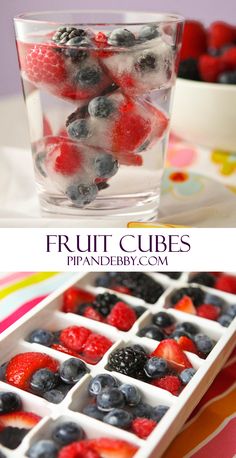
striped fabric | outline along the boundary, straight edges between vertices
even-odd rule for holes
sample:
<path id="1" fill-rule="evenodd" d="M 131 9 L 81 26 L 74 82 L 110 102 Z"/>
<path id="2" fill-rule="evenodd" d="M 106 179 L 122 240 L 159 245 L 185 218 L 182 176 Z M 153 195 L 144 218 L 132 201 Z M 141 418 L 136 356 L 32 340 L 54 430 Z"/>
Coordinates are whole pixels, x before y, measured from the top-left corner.
<path id="1" fill-rule="evenodd" d="M 218 375 L 209 389 L 199 403 L 181 431 L 164 454 L 162 458 L 231 458 L 236 457 L 236 349 L 232 354 L 227 363 Z M 37 304 L 45 297 L 57 288 L 65 281 L 72 277 L 73 273 L 58 273 L 46 272 L 36 273 L 31 272 L 27 273 L 13 273 L 0 276 L 0 333 L 8 327 Z"/>

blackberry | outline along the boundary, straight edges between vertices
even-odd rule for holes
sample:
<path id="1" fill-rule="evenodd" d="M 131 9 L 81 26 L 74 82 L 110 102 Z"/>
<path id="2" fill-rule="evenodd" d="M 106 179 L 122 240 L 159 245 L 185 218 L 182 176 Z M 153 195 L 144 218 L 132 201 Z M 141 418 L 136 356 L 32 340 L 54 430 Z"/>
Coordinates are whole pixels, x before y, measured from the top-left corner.
<path id="1" fill-rule="evenodd" d="M 78 46 L 81 47 L 90 45 L 88 37 L 86 31 L 82 29 L 78 29 L 74 27 L 60 27 L 55 33 L 53 37 L 52 36 L 52 41 L 58 45 L 66 45 L 62 48 L 57 48 L 57 50 L 64 54 L 67 57 L 71 58 L 72 62 L 77 63 L 84 61 L 90 55 L 86 50 L 80 49 L 79 50 L 74 47 Z"/>
<path id="2" fill-rule="evenodd" d="M 111 294 L 107 292 L 106 293 L 100 294 L 97 295 L 94 304 L 93 302 L 93 307 L 100 313 L 104 316 L 106 316 L 110 313 L 111 309 L 116 303 L 120 301 L 120 300 L 115 294 Z"/>
<path id="3" fill-rule="evenodd" d="M 193 275 L 189 281 L 191 283 L 197 283 L 206 286 L 210 287 L 214 287 L 215 283 L 215 278 L 212 274 L 205 272 L 200 272 L 194 275 Z"/>
<path id="4" fill-rule="evenodd" d="M 191 80 L 199 81 L 201 80 L 199 71 L 198 66 L 198 62 L 196 59 L 190 58 L 188 59 L 186 59 L 180 62 L 179 66 L 178 77 Z"/>
<path id="5" fill-rule="evenodd" d="M 172 305 L 174 305 L 178 302 L 185 296 L 189 296 L 192 300 L 194 304 L 196 307 L 200 305 L 204 302 L 205 293 L 199 288 L 195 287 L 184 287 L 175 291 L 174 291 L 170 298 L 170 301 Z"/>
<path id="6" fill-rule="evenodd" d="M 138 59 L 135 65 L 135 68 L 136 70 L 144 72 L 156 69 L 157 64 L 157 60 L 155 55 L 153 53 L 149 53 L 145 55 L 141 55 Z"/>
<path id="7" fill-rule="evenodd" d="M 109 369 L 135 378 L 139 378 L 142 374 L 143 369 L 145 364 L 147 360 L 147 356 L 143 353 L 134 349 L 133 347 L 125 347 L 127 348 L 122 348 L 115 351 L 109 355 L 108 364 Z"/>

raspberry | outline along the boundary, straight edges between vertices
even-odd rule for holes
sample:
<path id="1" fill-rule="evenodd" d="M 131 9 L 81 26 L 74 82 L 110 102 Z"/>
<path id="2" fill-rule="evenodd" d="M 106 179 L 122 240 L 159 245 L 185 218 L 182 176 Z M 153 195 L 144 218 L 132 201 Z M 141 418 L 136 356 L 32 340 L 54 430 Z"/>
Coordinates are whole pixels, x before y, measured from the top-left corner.
<path id="1" fill-rule="evenodd" d="M 123 302 L 119 302 L 115 304 L 107 318 L 107 323 L 118 328 L 120 330 L 124 331 L 128 331 L 132 326 L 136 320 L 137 318 L 135 311 L 133 309 Z"/>
<path id="2" fill-rule="evenodd" d="M 208 82 L 216 82 L 219 75 L 226 70 L 227 70 L 227 66 L 224 62 L 221 57 L 216 57 L 205 54 L 204 54 L 200 56 L 199 61 L 199 69 L 200 75 L 202 80 Z"/>
<path id="3" fill-rule="evenodd" d="M 163 389 L 168 391 L 174 395 L 179 395 L 181 387 L 181 382 L 177 376 L 172 375 L 168 375 L 168 376 L 163 377 L 152 381 L 151 384 L 155 386 Z"/>
<path id="4" fill-rule="evenodd" d="M 133 420 L 131 426 L 132 431 L 139 437 L 142 439 L 146 439 L 150 434 L 156 426 L 158 424 L 153 420 L 145 418 L 137 418 Z"/>
<path id="5" fill-rule="evenodd" d="M 203 304 L 197 308 L 197 315 L 204 318 L 212 320 L 217 320 L 217 319 L 219 316 L 220 312 L 220 308 L 211 304 Z"/>
<path id="6" fill-rule="evenodd" d="M 216 289 L 220 290 L 234 294 L 236 294 L 236 277 L 231 275 L 222 275 L 221 277 L 217 278 L 217 280 L 215 286 Z"/>
<path id="7" fill-rule="evenodd" d="M 72 326 L 63 330 L 60 335 L 60 339 L 63 344 L 66 347 L 71 350 L 74 350 L 80 353 L 83 349 L 87 340 L 91 333 L 91 331 L 84 327 Z"/>
<path id="8" fill-rule="evenodd" d="M 236 68 L 236 46 L 233 46 L 225 51 L 221 57 L 224 63 L 227 65 L 229 71 L 230 70 L 235 70 Z"/>
<path id="9" fill-rule="evenodd" d="M 80 150 L 77 145 L 65 139 L 61 139 L 51 146 L 47 157 L 47 161 L 49 165 L 52 160 L 55 172 L 59 173 L 63 175 L 72 175 L 80 170 L 83 162 L 83 158 Z"/>
<path id="10" fill-rule="evenodd" d="M 64 60 L 60 54 L 54 50 L 51 46 L 40 45 L 36 45 L 30 49 L 26 56 L 25 70 L 29 80 L 35 83 L 51 84 L 56 85 L 63 82 L 66 76 L 66 71 L 65 67 Z"/>
<path id="11" fill-rule="evenodd" d="M 84 440 L 79 442 L 74 442 L 62 448 L 59 453 L 58 458 L 101 458 L 100 454 L 94 450 L 92 446 L 91 447 L 89 441 Z"/>
<path id="12" fill-rule="evenodd" d="M 66 347 L 62 346 L 64 345 L 58 344 L 52 344 L 51 347 L 53 349 L 75 357 L 79 357 L 80 355 L 79 356 L 78 352 L 71 350 Z"/>
<path id="13" fill-rule="evenodd" d="M 214 49 L 218 49 L 228 44 L 233 43 L 236 37 L 236 28 L 222 21 L 218 21 L 211 24 L 208 35 L 208 47 Z"/>
<path id="14" fill-rule="evenodd" d="M 93 364 L 99 361 L 110 347 L 112 346 L 113 342 L 104 336 L 93 333 L 92 332 L 85 343 L 83 355 L 88 363 Z"/>
<path id="15" fill-rule="evenodd" d="M 130 295 L 131 293 L 130 289 L 127 287 L 120 285 L 115 286 L 113 289 L 117 292 L 121 292 L 119 293 Z M 138 157 L 140 157 L 139 155 Z M 133 158 L 133 155 L 132 156 Z"/>
<path id="16" fill-rule="evenodd" d="M 95 296 L 91 293 L 79 288 L 73 287 L 71 287 L 64 293 L 63 298 L 63 311 L 67 313 L 69 312 L 73 313 L 73 312 L 77 313 L 80 305 L 93 302 L 95 298 Z"/>
<path id="17" fill-rule="evenodd" d="M 87 306 L 84 311 L 83 314 L 84 317 L 97 321 L 102 322 L 103 320 L 103 319 L 102 315 L 93 308 L 93 306 Z"/>
<path id="18" fill-rule="evenodd" d="M 196 21 L 186 21 L 184 29 L 182 44 L 180 56 L 181 60 L 192 58 L 198 58 L 202 54 L 206 52 L 206 32 L 203 26 L 200 22 Z"/>

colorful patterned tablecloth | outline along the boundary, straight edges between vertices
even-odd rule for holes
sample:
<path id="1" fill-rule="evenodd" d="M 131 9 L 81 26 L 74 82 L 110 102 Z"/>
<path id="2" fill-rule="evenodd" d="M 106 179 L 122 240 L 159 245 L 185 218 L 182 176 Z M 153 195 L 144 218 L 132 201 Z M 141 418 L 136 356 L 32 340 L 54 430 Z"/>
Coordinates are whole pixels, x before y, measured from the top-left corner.
<path id="1" fill-rule="evenodd" d="M 232 458 L 236 456 L 236 443 L 235 439 L 236 431 L 236 351 L 234 351 L 228 361 L 220 372 L 207 392 L 203 397 L 181 431 L 164 454 L 162 458 Z M 0 277 L 0 333 L 6 329 L 24 314 L 29 311 L 45 297 L 57 288 L 65 281 L 70 279 L 75 274 L 69 273 L 52 273 L 44 272 L 36 273 L 30 272 L 28 273 L 20 273 L 2 274 Z"/>

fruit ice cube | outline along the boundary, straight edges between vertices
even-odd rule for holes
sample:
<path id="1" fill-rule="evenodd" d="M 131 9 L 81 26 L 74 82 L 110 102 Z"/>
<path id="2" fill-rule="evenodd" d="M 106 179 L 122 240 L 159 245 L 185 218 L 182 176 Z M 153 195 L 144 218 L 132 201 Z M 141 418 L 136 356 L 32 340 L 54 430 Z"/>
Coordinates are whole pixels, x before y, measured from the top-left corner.
<path id="1" fill-rule="evenodd" d="M 147 43 L 138 45 L 127 50 L 122 50 L 102 59 L 103 64 L 111 76 L 111 77 L 128 95 L 138 95 L 150 91 L 168 87 L 172 84 L 175 77 L 175 53 L 172 46 L 168 44 L 161 36 Z"/>

